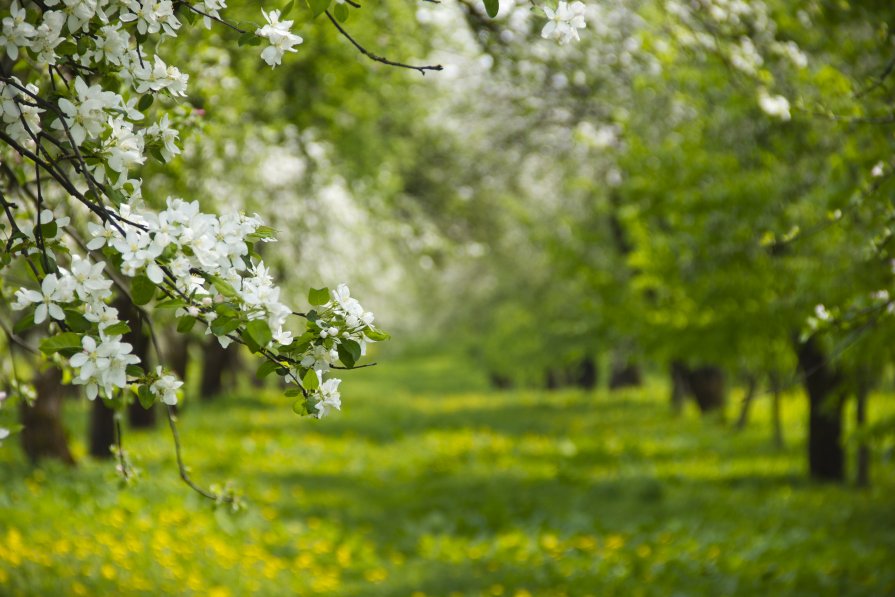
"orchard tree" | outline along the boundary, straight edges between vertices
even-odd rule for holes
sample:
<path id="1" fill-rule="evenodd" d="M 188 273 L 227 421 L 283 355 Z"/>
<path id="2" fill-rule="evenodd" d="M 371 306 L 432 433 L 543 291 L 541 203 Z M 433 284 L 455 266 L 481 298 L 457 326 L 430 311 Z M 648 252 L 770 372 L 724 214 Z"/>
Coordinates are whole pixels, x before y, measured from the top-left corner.
<path id="1" fill-rule="evenodd" d="M 309 291 L 309 308 L 296 309 L 295 300 L 282 294 L 260 252 L 276 235 L 258 216 L 235 211 L 207 213 L 196 199 L 145 197 L 143 174 L 165 169 L 181 152 L 183 135 L 199 125 L 203 113 L 188 101 L 189 74 L 171 62 L 176 37 L 217 27 L 222 43 L 258 48 L 259 60 L 274 68 L 303 44 L 289 16 L 294 10 L 320 28 L 331 27 L 363 56 L 382 65 L 421 72 L 442 70 L 440 65 L 415 65 L 394 61 L 367 50 L 344 25 L 356 2 L 312 1 L 300 10 L 291 2 L 281 9 L 261 10 L 262 22 L 227 18 L 225 1 L 184 2 L 16 0 L 0 18 L 2 22 L 0 73 L 0 142 L 3 251 L 0 266 L 8 365 L 13 377 L 4 390 L 2 416 L 10 417 L 9 401 L 34 402 L 33 389 L 17 373 L 15 352 L 40 355 L 91 400 L 104 400 L 118 413 L 134 399 L 147 408 L 159 401 L 166 406 L 183 480 L 206 497 L 232 502 L 232 497 L 203 489 L 191 481 L 180 458 L 175 412 L 182 383 L 166 366 L 153 321 L 158 312 L 172 313 L 182 334 L 198 325 L 223 346 L 242 343 L 261 360 L 258 375 L 278 374 L 294 387 L 286 391 L 296 413 L 321 418 L 340 408 L 340 380 L 332 376 L 333 369 L 353 369 L 365 353 L 367 343 L 388 339 L 344 284 Z M 549 19 L 543 35 L 567 43 L 584 27 L 579 2 L 538 9 Z M 159 365 L 147 368 L 124 338 L 135 326 L 111 302 L 116 295 L 140 314 L 138 326 L 146 326 Z M 130 474 L 121 444 L 120 421 L 117 436 L 121 473 Z M 498 4 L 488 0 L 484 7 L 493 17 Z M 7 422 L 1 430 L 4 438 L 17 428 Z"/>

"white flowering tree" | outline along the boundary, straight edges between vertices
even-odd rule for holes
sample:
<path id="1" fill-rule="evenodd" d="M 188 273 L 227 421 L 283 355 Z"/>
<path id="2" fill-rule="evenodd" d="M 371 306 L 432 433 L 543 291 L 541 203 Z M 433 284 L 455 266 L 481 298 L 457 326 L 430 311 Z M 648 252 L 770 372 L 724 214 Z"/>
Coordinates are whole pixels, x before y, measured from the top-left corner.
<path id="1" fill-rule="evenodd" d="M 189 77 L 165 55 L 170 42 L 188 29 L 219 28 L 235 46 L 260 46 L 260 60 L 275 68 L 303 42 L 288 15 L 299 10 L 292 1 L 280 9 L 261 10 L 262 24 L 227 19 L 225 0 L 16 0 L 0 13 L 0 203 L 3 209 L 0 301 L 6 306 L 0 313 L 12 375 L 0 397 L 0 441 L 18 429 L 10 423 L 10 402 L 34 400 L 33 392 L 16 373 L 15 353 L 33 354 L 64 371 L 64 378 L 83 389 L 89 400 L 104 400 L 118 411 L 136 399 L 147 409 L 156 403 L 165 404 L 178 453 L 181 478 L 208 498 L 232 500 L 201 488 L 191 481 L 180 458 L 175 412 L 182 383 L 168 368 L 153 325 L 153 315 L 163 310 L 176 316 L 178 332 L 187 333 L 197 325 L 223 345 L 243 343 L 260 361 L 258 376 L 277 374 L 293 387 L 286 391 L 296 413 L 321 418 L 340 408 L 339 380 L 332 370 L 357 368 L 369 343 L 389 338 L 344 285 L 310 290 L 307 300 L 284 296 L 258 252 L 258 244 L 274 242 L 276 233 L 257 216 L 237 212 L 211 213 L 202 209 L 197 198 L 168 197 L 163 201 L 154 197 L 144 200 L 142 172 L 152 161 L 164 166 L 180 154 L 183 131 L 192 129 L 198 115 L 187 100 Z M 381 64 L 422 72 L 442 70 L 440 65 L 414 65 L 390 60 L 367 50 L 346 30 L 345 21 L 358 4 L 349 0 L 309 0 L 305 15 L 321 26 L 331 26 L 362 55 Z M 133 326 L 110 302 L 116 294 L 139 311 L 160 364 L 149 369 L 123 339 Z M 542 35 L 566 44 L 584 25 L 579 2 L 536 8 L 549 21 Z M 485 12 L 494 17 L 499 7 L 495 0 L 484 1 Z M 128 476 L 118 425 L 120 470 Z"/>

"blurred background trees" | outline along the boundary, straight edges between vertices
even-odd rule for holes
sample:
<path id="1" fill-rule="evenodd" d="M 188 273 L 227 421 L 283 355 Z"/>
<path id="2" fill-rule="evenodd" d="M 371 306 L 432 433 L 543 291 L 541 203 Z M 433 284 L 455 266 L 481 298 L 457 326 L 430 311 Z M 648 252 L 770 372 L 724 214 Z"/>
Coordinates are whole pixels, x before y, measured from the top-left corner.
<path id="1" fill-rule="evenodd" d="M 315 27 L 297 55 L 280 69 L 260 72 L 257 57 L 220 40 L 227 32 L 171 42 L 192 76 L 183 159 L 166 168 L 145 168 L 145 200 L 161 204 L 168 195 L 199 197 L 209 209 L 218 204 L 259 213 L 272 227 L 288 232 L 264 254 L 289 292 L 351 279 L 387 326 L 425 351 L 461 348 L 486 369 L 494 387 L 628 386 L 654 375 L 666 378 L 671 412 L 690 395 L 701 412 L 745 425 L 753 399 L 781 400 L 781 393 L 801 384 L 811 406 L 808 462 L 812 477 L 845 479 L 842 420 L 846 400 L 858 399 L 858 427 L 865 427 L 867 392 L 889 374 L 891 361 L 892 203 L 892 9 L 886 2 L 674 2 L 605 0 L 588 5 L 588 28 L 579 45 L 553 46 L 536 40 L 543 22 L 524 6 L 505 3 L 493 22 L 474 3 L 414 4 L 388 1 L 353 11 L 346 27 L 378 52 L 446 64 L 446 71 L 426 76 L 369 62 L 331 28 Z M 206 398 L 233 388 L 240 357 L 197 332 L 164 336 L 164 348 L 194 392 Z M 111 421 L 95 414 L 96 454 L 109 444 Z M 34 373 L 40 405 L 54 392 Z M 235 16 L 255 10 L 249 3 L 232 2 Z M 747 388 L 742 403 L 730 402 L 731 388 Z M 131 424 L 152 425 L 136 406 Z M 779 444 L 785 435 L 777 419 L 772 435 Z"/>

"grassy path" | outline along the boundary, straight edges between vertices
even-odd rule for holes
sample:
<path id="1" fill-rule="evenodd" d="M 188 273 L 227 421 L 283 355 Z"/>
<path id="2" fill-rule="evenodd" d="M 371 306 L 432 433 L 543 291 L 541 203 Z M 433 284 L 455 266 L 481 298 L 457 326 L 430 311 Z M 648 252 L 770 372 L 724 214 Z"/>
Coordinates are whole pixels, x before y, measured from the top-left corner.
<path id="1" fill-rule="evenodd" d="M 23 464 L 14 445 L 0 447 L 0 595 L 182 594 L 197 595 L 675 595 L 895 595 L 895 465 L 875 462 L 876 487 L 869 491 L 810 485 L 803 476 L 802 399 L 786 401 L 787 451 L 772 450 L 764 402 L 757 403 L 753 425 L 739 436 L 719 424 L 700 422 L 693 412 L 677 420 L 668 415 L 661 387 L 619 394 L 569 392 L 490 392 L 475 374 L 451 360 L 429 360 L 356 372 L 346 387 L 343 415 L 318 422 L 293 416 L 286 401 L 273 394 L 235 396 L 212 405 L 191 404 L 182 419 L 186 458 L 200 484 L 235 479 L 251 508 L 235 515 L 209 508 L 176 480 L 172 447 L 165 430 L 127 435 L 127 446 L 143 476 L 138 484 L 120 490 L 109 464 L 85 461 L 75 472 L 52 466 L 33 471 Z M 72 407 L 74 434 L 84 414 Z"/>

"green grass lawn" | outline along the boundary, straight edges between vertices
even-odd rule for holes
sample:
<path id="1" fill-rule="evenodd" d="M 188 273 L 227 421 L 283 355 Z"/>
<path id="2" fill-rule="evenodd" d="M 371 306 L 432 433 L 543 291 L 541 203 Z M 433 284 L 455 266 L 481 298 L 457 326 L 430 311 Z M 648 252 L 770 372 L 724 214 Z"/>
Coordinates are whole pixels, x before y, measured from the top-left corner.
<path id="1" fill-rule="evenodd" d="M 289 401 L 272 392 L 243 392 L 211 404 L 189 403 L 180 420 L 186 459 L 200 484 L 235 480 L 249 508 L 236 514 L 214 509 L 178 480 L 168 428 L 126 434 L 126 448 L 141 471 L 140 482 L 122 489 L 116 482 L 112 464 L 83 459 L 74 471 L 51 465 L 31 470 L 12 441 L 0 449 L 0 595 L 247 595 L 331 594 L 336 595 L 895 595 L 895 465 L 876 455 L 872 490 L 814 485 L 804 479 L 804 399 L 794 395 L 785 401 L 787 449 L 772 449 L 766 399 L 757 401 L 751 426 L 741 435 L 716 422 L 700 421 L 694 411 L 676 419 L 669 415 L 663 386 L 624 392 L 493 392 L 467 363 L 436 358 L 409 362 L 389 362 L 345 376 L 342 413 L 321 422 L 292 415 Z M 83 407 L 73 402 L 69 408 L 76 454 L 83 455 Z M 893 401 L 875 398 L 874 410 Z"/>

